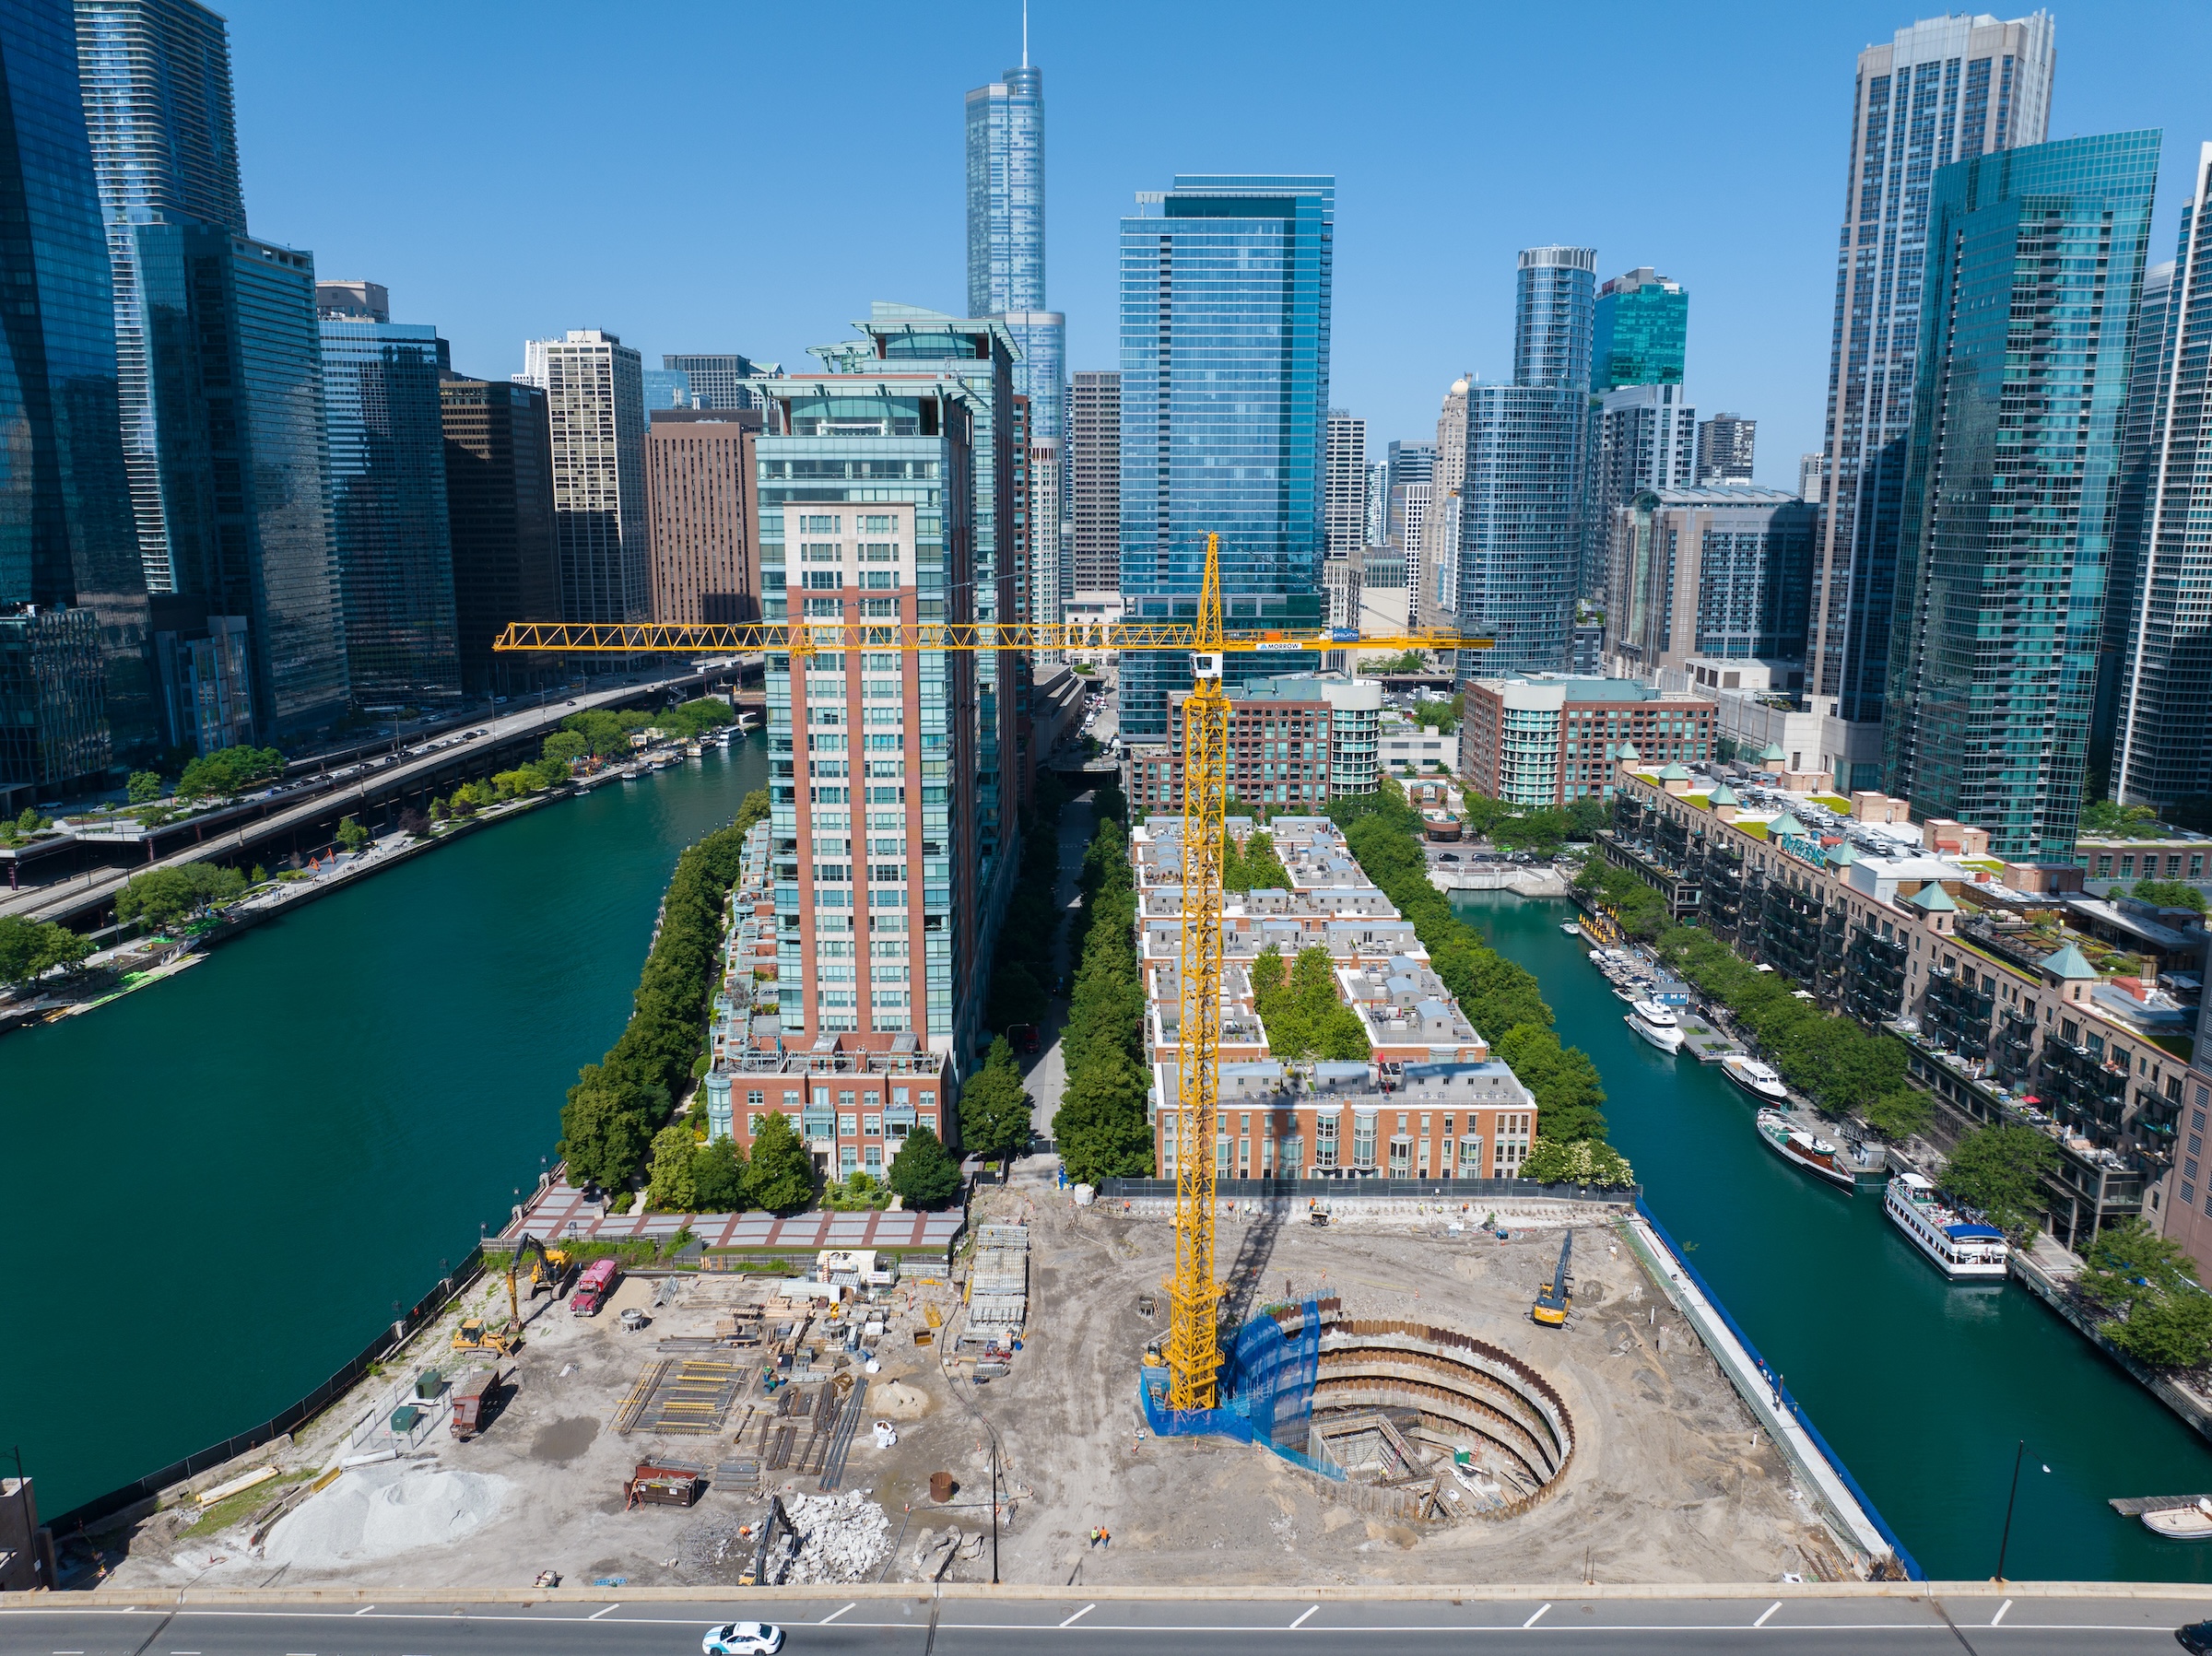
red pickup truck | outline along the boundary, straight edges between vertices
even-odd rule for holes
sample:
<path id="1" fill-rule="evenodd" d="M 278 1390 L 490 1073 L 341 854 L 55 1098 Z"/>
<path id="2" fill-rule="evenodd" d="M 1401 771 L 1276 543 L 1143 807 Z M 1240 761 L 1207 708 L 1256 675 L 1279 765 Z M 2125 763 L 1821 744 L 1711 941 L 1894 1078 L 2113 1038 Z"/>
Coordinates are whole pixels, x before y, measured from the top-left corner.
<path id="1" fill-rule="evenodd" d="M 621 1275 L 617 1263 L 610 1258 L 594 1262 L 584 1269 L 571 1298 L 571 1314 L 582 1316 L 596 1315 L 615 1290 Z"/>

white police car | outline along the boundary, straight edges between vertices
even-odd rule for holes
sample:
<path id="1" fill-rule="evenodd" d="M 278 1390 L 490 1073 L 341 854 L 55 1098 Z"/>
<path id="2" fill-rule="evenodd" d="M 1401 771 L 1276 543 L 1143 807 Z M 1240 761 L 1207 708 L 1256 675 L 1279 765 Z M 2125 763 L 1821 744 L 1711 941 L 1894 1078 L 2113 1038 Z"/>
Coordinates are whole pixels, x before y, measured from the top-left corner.
<path id="1" fill-rule="evenodd" d="M 733 1622 L 710 1628 L 702 1639 L 702 1656 L 774 1656 L 782 1647 L 784 1635 L 779 1626 L 760 1622 Z"/>

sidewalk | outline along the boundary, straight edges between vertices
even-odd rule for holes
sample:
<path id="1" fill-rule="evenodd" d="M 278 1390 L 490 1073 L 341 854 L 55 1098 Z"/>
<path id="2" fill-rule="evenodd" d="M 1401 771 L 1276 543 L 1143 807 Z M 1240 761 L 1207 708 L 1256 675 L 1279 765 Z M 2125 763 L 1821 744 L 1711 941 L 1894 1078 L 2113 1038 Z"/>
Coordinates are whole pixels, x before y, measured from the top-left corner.
<path id="1" fill-rule="evenodd" d="M 1070 943 L 1077 911 L 1077 883 L 1083 853 L 1095 831 L 1096 818 L 1089 797 L 1071 801 L 1064 809 L 1059 832 L 1059 877 L 1055 891 L 1063 921 L 1054 943 L 1053 971 L 1055 979 L 1072 978 L 1075 962 Z M 1036 1137 L 1051 1140 L 1053 1121 L 1065 1093 L 1065 1075 L 1063 1038 L 1067 1014 L 1067 999 L 1054 995 L 1040 1034 L 1044 1047 L 1024 1078 L 1033 1100 L 1031 1129 Z"/>

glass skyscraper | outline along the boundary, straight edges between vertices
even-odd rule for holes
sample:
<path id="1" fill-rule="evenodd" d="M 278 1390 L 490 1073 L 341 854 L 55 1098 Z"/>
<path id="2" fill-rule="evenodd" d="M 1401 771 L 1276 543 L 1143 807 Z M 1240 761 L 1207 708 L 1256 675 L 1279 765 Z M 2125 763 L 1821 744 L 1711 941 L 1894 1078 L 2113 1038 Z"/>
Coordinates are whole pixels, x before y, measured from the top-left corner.
<path id="1" fill-rule="evenodd" d="M 648 406 L 691 406 L 695 398 L 699 408 L 712 410 L 756 408 L 759 402 L 745 382 L 755 374 L 778 372 L 776 363 L 756 363 L 741 354 L 663 354 L 661 372 L 683 375 L 684 401 L 674 405 L 657 399 L 653 393 L 655 382 L 652 370 L 645 372 Z"/>
<path id="2" fill-rule="evenodd" d="M 1916 816 L 1953 817 L 1989 830 L 1993 853 L 2014 859 L 2071 860 L 2084 784 L 2118 499 L 2118 464 L 2161 135 L 2149 130 L 1999 151 L 1937 170 L 1929 186 L 1922 333 L 1902 489 L 1883 737 L 1888 790 L 1909 800 Z"/>
<path id="3" fill-rule="evenodd" d="M 2212 792 L 2212 144 L 2203 144 L 2195 165 L 2193 196 L 2183 205 L 2177 260 L 2164 268 L 2155 311 L 2148 282 L 2137 333 L 2135 387 L 2129 399 L 2131 460 L 2108 606 L 2104 664 L 2113 679 L 2110 732 L 2099 731 L 2093 747 L 2110 750 L 2110 796 L 2122 803 L 2166 807 Z"/>
<path id="4" fill-rule="evenodd" d="M 1832 329 L 1824 476 L 1826 507 L 1806 648 L 1807 687 L 1816 711 L 1833 717 L 1822 734 L 1822 763 L 1842 790 L 1875 786 L 1892 610 L 1905 437 L 1912 414 L 1932 176 L 1947 164 L 2019 146 L 2041 145 L 2046 137 L 2055 58 L 2053 23 L 2046 12 L 2007 21 L 1959 14 L 1920 21 L 1859 53 Z"/>
<path id="5" fill-rule="evenodd" d="M 1326 175 L 1178 175 L 1171 191 L 1139 197 L 1161 211 L 1122 219 L 1120 265 L 1122 593 L 1132 620 L 1194 616 L 1208 533 L 1218 533 L 1226 627 L 1312 628 L 1322 622 L 1325 420 L 1328 410 L 1335 180 Z M 1189 687 L 1189 662 L 1173 652 L 1147 652 L 1128 656 L 1122 666 L 1121 727 L 1133 741 L 1166 739 L 1171 693 Z M 1263 653 L 1230 656 L 1230 678 L 1275 672 Z"/>
<path id="6" fill-rule="evenodd" d="M 348 705 L 343 611 L 330 524 L 312 255 L 248 237 L 239 179 L 227 37 L 222 18 L 192 0 L 76 0 L 77 59 L 112 270 L 123 446 L 145 584 L 155 594 L 192 599 L 190 629 L 205 630 L 211 616 L 246 618 L 253 663 L 252 705 L 260 737 L 269 740 L 340 717 Z"/>
<path id="7" fill-rule="evenodd" d="M 364 708 L 439 707 L 458 702 L 461 689 L 440 378 L 450 366 L 448 347 L 432 326 L 403 323 L 324 301 L 320 324 L 325 426 L 329 448 L 334 534 L 344 588 L 349 675 L 354 697 Z"/>
<path id="8" fill-rule="evenodd" d="M 68 0 L 23 0 L 0 10 L 0 289 L 7 298 L 0 330 L 0 793 L 12 786 L 46 787 L 100 777 L 111 761 L 117 734 L 126 747 L 150 738 L 151 704 L 146 670 L 147 607 L 119 441 L 112 288 L 78 81 L 74 24 Z M 23 605 L 54 613 L 32 617 Z"/>
<path id="9" fill-rule="evenodd" d="M 1605 282 L 1594 302 L 1592 390 L 1602 392 L 1623 386 L 1684 382 L 1688 295 L 1680 284 L 1646 266 Z"/>
<path id="10" fill-rule="evenodd" d="M 1522 386 L 1553 383 L 1589 384 L 1594 340 L 1595 296 L 1595 249 L 1553 245 L 1523 250 L 1518 256 L 1514 343 L 1513 383 Z"/>
<path id="11" fill-rule="evenodd" d="M 1021 460 L 1030 480 L 1026 513 L 1032 556 L 1026 619 L 1059 620 L 1064 585 L 1064 532 L 1072 539 L 1068 475 L 1065 466 L 1067 380 L 1065 316 L 1046 308 L 1044 195 L 1044 113 L 1041 70 L 1028 65 L 1025 41 L 1024 62 L 994 82 L 967 93 L 965 126 L 969 314 L 1004 322 L 1016 347 L 1013 391 L 1030 400 L 1029 452 Z"/>
<path id="12" fill-rule="evenodd" d="M 1595 249 L 1556 245 L 1523 250 L 1518 256 L 1513 383 L 1469 382 L 1465 397 L 1465 433 L 1457 505 L 1455 610 L 1461 630 L 1490 636 L 1496 642 L 1488 652 L 1462 652 L 1460 676 L 1565 669 L 1571 635 L 1574 600 L 1582 566 L 1595 291 Z"/>

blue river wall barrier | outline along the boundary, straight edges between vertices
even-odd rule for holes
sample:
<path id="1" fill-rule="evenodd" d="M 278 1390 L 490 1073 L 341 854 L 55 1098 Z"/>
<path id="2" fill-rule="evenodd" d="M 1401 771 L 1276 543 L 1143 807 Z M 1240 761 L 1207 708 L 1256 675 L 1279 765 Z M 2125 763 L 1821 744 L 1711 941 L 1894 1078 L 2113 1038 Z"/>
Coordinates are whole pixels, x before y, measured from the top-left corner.
<path id="1" fill-rule="evenodd" d="M 1819 1432 L 1797 1399 L 1793 1396 L 1718 1296 L 1639 1194 L 1634 1210 L 1667 1249 L 1678 1269 L 1694 1284 L 1733 1336 L 1770 1379 L 1778 1403 L 1806 1435 L 1888 1544 L 1911 1580 L 1925 1580 L 1927 1577 L 1837 1453 Z"/>

